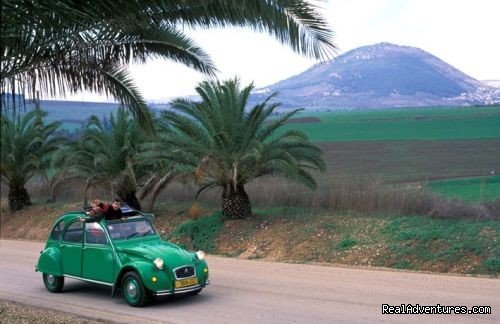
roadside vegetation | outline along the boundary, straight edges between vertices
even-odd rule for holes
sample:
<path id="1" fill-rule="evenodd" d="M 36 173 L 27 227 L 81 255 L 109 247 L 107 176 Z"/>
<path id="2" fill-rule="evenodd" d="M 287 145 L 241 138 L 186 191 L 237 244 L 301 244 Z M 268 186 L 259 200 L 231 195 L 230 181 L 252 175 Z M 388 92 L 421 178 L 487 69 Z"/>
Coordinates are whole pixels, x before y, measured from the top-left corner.
<path id="1" fill-rule="evenodd" d="M 372 215 L 351 211 L 338 211 L 334 213 L 327 210 L 287 206 L 283 207 L 255 208 L 253 217 L 238 220 L 224 218 L 215 206 L 200 204 L 182 204 L 158 203 L 155 212 L 155 226 L 162 237 L 193 250 L 202 249 L 211 254 L 248 259 L 298 263 L 322 263 L 326 264 L 369 267 L 385 267 L 399 269 L 464 274 L 497 276 L 500 271 L 500 222 L 492 220 L 441 219 L 425 216 L 386 215 L 382 214 Z M 45 241 L 50 231 L 50 227 L 62 211 L 81 209 L 81 202 L 60 202 L 53 204 L 35 204 L 27 209 L 16 213 L 9 213 L 3 204 L 1 234 L 2 239 L 24 239 Z"/>

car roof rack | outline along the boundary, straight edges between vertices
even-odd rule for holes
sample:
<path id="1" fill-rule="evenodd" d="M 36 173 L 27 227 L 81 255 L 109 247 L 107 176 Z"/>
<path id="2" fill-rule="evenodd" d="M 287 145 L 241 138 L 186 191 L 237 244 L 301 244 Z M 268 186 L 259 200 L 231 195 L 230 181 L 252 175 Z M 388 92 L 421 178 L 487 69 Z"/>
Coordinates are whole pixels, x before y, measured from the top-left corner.
<path id="1" fill-rule="evenodd" d="M 126 216 L 140 215 L 141 213 L 138 211 L 129 207 L 128 205 L 122 205 L 120 208 L 122 212 L 123 215 Z"/>

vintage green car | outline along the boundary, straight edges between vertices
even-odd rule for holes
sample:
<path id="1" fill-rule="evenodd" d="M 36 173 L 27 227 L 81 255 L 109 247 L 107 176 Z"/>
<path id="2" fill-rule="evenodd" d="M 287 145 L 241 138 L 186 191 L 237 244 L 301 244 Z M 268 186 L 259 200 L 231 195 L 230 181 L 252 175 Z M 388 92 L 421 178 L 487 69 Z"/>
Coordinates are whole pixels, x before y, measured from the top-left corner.
<path id="1" fill-rule="evenodd" d="M 209 283 L 209 270 L 202 251 L 189 252 L 174 244 L 162 240 L 152 224 L 153 215 L 143 213 L 129 209 L 123 209 L 125 220 L 119 220 L 82 223 L 81 217 L 85 217 L 84 212 L 71 212 L 61 216 L 55 223 L 36 266 L 36 271 L 42 272 L 44 285 L 51 292 L 62 292 L 65 277 L 77 279 L 112 287 L 112 297 L 119 288 L 127 303 L 132 306 L 142 306 L 150 297 L 166 295 L 197 294 Z"/>

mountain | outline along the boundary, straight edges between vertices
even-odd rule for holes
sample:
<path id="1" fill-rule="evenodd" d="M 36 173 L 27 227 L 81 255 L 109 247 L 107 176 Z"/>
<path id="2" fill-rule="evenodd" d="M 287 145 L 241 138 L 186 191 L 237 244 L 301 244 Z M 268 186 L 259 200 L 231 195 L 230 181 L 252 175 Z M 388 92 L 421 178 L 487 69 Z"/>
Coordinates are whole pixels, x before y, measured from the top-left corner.
<path id="1" fill-rule="evenodd" d="M 258 101 L 273 92 L 280 92 L 276 100 L 283 103 L 283 107 L 330 108 L 367 108 L 390 107 L 446 106 L 455 105 L 480 105 L 500 103 L 500 89 L 491 86 L 476 80 L 436 57 L 418 48 L 384 43 L 361 47 L 350 51 L 326 63 L 319 63 L 302 73 L 264 88 L 256 90 L 253 99 Z"/>

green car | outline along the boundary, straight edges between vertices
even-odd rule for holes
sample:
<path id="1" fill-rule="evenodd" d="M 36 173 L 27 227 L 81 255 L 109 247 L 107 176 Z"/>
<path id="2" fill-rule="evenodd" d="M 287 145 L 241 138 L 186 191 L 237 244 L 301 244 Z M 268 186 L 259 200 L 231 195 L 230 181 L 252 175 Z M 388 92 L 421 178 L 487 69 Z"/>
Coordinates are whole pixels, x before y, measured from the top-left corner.
<path id="1" fill-rule="evenodd" d="M 86 215 L 82 212 L 70 212 L 58 218 L 54 225 L 36 266 L 36 271 L 43 273 L 43 282 L 50 292 L 62 292 L 65 277 L 72 278 L 108 286 L 112 288 L 112 297 L 119 288 L 127 303 L 132 306 L 141 307 L 150 297 L 167 295 L 198 294 L 209 282 L 209 270 L 202 251 L 189 252 L 174 244 L 162 240 L 152 224 L 152 215 L 125 208 L 121 208 L 126 219 L 85 223 L 79 219 Z"/>

